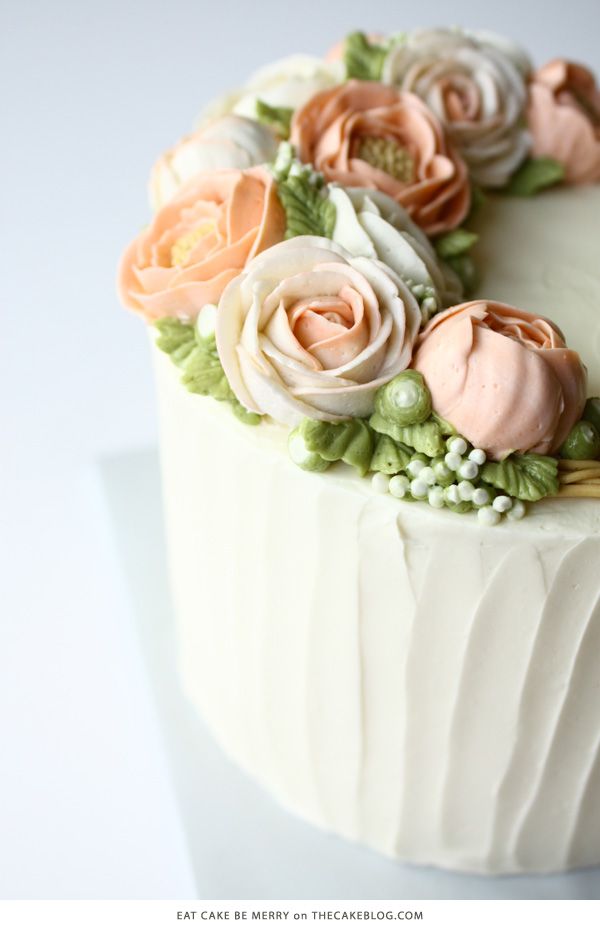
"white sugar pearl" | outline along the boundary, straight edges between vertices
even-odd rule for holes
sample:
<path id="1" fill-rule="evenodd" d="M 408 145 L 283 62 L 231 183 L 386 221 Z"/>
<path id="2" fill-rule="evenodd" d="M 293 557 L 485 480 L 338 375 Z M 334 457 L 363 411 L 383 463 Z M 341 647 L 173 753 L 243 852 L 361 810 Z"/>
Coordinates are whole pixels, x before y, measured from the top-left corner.
<path id="1" fill-rule="evenodd" d="M 492 508 L 494 507 L 486 506 L 482 506 L 477 513 L 478 519 L 481 524 L 485 526 L 492 526 L 497 524 L 501 519 L 501 514 Z"/>
<path id="2" fill-rule="evenodd" d="M 499 495 L 494 499 L 492 503 L 492 507 L 499 513 L 504 513 L 510 510 L 512 506 L 512 501 L 510 497 L 505 495 Z"/>
<path id="3" fill-rule="evenodd" d="M 448 451 L 452 453 L 456 453 L 459 455 L 463 455 L 467 450 L 467 444 L 465 440 L 461 437 L 454 437 L 448 440 L 447 445 Z"/>
<path id="4" fill-rule="evenodd" d="M 437 509 L 444 508 L 444 493 L 442 488 L 438 486 L 429 489 L 428 496 L 428 501 L 431 506 Z"/>
<path id="5" fill-rule="evenodd" d="M 510 520 L 519 520 L 523 518 L 526 512 L 526 507 L 524 502 L 516 498 L 513 502 L 511 509 L 507 513 L 507 518 Z"/>
<path id="6" fill-rule="evenodd" d="M 479 469 L 476 463 L 472 461 L 468 460 L 463 462 L 458 470 L 460 477 L 466 479 L 471 479 L 476 478 L 479 472 Z"/>
<path id="7" fill-rule="evenodd" d="M 423 470 L 426 466 L 424 462 L 418 459 L 415 459 L 408 463 L 406 470 L 413 478 L 416 478 Z"/>
<path id="8" fill-rule="evenodd" d="M 460 454 L 454 451 L 450 451 L 445 455 L 444 460 L 447 466 L 451 471 L 456 472 L 460 467 L 463 461 Z"/>
<path id="9" fill-rule="evenodd" d="M 458 483 L 458 489 L 459 497 L 461 501 L 472 501 L 475 489 L 472 483 L 468 480 L 464 480 Z"/>
<path id="10" fill-rule="evenodd" d="M 468 458 L 473 462 L 479 466 L 483 465 L 486 461 L 486 453 L 482 449 L 476 448 L 469 453 Z"/>
<path id="11" fill-rule="evenodd" d="M 490 497 L 489 492 L 484 488 L 476 488 L 473 493 L 472 497 L 472 501 L 475 506 L 480 507 L 484 506 L 489 503 Z"/>
<path id="12" fill-rule="evenodd" d="M 456 504 L 460 503 L 460 499 L 458 487 L 456 484 L 453 484 L 444 489 L 444 494 L 445 498 L 449 503 Z"/>
<path id="13" fill-rule="evenodd" d="M 418 499 L 425 499 L 428 495 L 428 487 L 426 483 L 419 478 L 416 478 L 411 481 L 410 485 L 410 489 L 412 496 Z"/>
<path id="14" fill-rule="evenodd" d="M 215 304 L 205 304 L 202 308 L 198 316 L 196 324 L 198 335 L 203 339 L 207 339 L 215 333 L 216 324 L 217 308 Z"/>
<path id="15" fill-rule="evenodd" d="M 405 475 L 395 475 L 389 482 L 389 493 L 395 497 L 400 499 L 405 496 L 410 486 L 410 481 Z"/>
<path id="16" fill-rule="evenodd" d="M 388 492 L 389 488 L 390 480 L 388 476 L 382 473 L 376 473 L 372 479 L 372 484 L 373 490 L 377 493 L 384 494 Z"/>
<path id="17" fill-rule="evenodd" d="M 436 480 L 433 468 L 426 466 L 419 472 L 418 476 L 420 480 L 424 481 L 427 485 L 431 486 L 435 484 Z"/>

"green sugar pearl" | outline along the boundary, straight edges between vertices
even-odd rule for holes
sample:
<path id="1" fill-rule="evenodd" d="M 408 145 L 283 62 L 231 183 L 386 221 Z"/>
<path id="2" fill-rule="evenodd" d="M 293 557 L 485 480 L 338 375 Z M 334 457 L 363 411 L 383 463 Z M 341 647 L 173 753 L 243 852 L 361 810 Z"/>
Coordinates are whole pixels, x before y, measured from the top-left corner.
<path id="1" fill-rule="evenodd" d="M 561 447 L 559 451 L 560 456 L 566 459 L 580 460 L 593 459 L 600 457 L 600 435 L 593 423 L 582 419 L 574 426 Z"/>
<path id="2" fill-rule="evenodd" d="M 582 416 L 582 419 L 592 424 L 600 434 L 600 397 L 592 397 L 587 400 Z"/>

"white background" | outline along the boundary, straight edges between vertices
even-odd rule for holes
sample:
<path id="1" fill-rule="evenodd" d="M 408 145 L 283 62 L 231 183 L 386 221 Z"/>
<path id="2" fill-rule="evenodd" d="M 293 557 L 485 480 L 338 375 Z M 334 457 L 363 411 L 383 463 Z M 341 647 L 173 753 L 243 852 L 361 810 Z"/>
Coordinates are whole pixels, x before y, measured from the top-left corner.
<path id="1" fill-rule="evenodd" d="M 191 897 L 197 892 L 148 676 L 124 590 L 97 476 L 99 464 L 112 456 L 154 445 L 156 429 L 151 374 L 142 322 L 117 307 L 113 275 L 120 250 L 147 220 L 146 178 L 154 157 L 190 128 L 197 111 L 213 96 L 243 80 L 256 66 L 295 51 L 321 53 L 351 29 L 398 31 L 418 25 L 457 24 L 495 29 L 520 38 L 540 63 L 557 53 L 585 61 L 598 70 L 599 0 L 560 2 L 398 2 L 342 0 L 256 2 L 191 0 L 67 2 L 1 0 L 0 61 L 2 196 L 0 383 L 2 442 L 0 461 L 1 579 L 0 710 L 0 897 Z"/>

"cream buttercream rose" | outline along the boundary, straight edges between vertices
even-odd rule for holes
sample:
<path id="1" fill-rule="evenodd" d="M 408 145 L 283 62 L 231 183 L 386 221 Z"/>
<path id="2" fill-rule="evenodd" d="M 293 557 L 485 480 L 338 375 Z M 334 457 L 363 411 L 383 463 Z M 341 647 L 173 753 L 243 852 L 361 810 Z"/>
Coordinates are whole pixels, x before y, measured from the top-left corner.
<path id="1" fill-rule="evenodd" d="M 428 238 L 410 218 L 407 212 L 391 198 L 383 193 L 365 188 L 345 188 L 330 184 L 328 198 L 336 206 L 336 218 L 332 239 L 352 254 L 381 260 L 396 272 L 407 283 L 420 304 L 424 321 L 440 310 L 461 300 L 463 293 L 461 281 L 452 269 L 438 258 Z"/>
<path id="2" fill-rule="evenodd" d="M 456 306 L 435 317 L 420 336 L 412 366 L 423 375 L 431 393 L 433 408 L 475 446 L 483 449 L 493 458 L 502 458 L 513 451 L 546 454 L 556 451 L 581 416 L 586 398 L 587 375 L 579 355 L 567 347 L 560 330 L 548 320 L 505 304 L 486 300 L 478 300 Z"/>
<path id="3" fill-rule="evenodd" d="M 315 94 L 344 80 L 344 69 L 341 61 L 327 61 L 312 55 L 295 54 L 268 64 L 252 74 L 245 84 L 240 88 L 220 97 L 207 107 L 202 115 L 203 119 L 230 113 L 255 118 L 257 101 L 260 100 L 270 106 L 288 108 L 293 110 L 304 105 Z"/>
<path id="4" fill-rule="evenodd" d="M 425 101 L 441 121 L 469 167 L 471 176 L 476 183 L 490 187 L 503 186 L 528 153 L 530 141 L 524 122 L 527 95 L 525 78 L 528 68 L 525 54 L 507 40 L 489 33 L 468 33 L 455 29 L 430 29 L 412 32 L 401 42 L 393 44 L 384 64 L 382 80 L 415 94 Z"/>
<path id="5" fill-rule="evenodd" d="M 600 92 L 593 74 L 583 66 L 560 58 L 550 62 L 536 72 L 530 85 L 527 117 L 533 140 L 533 155 L 555 158 L 565 167 L 565 182 L 576 184 L 600 181 Z"/>
<path id="6" fill-rule="evenodd" d="M 469 210 L 470 196 L 466 165 L 448 143 L 438 119 L 418 97 L 377 82 L 351 80 L 343 84 L 317 94 L 294 115 L 290 137 L 301 161 L 311 164 L 329 180 L 353 187 L 366 187 L 384 192 L 405 208 L 416 223 L 429 235 L 436 235 L 457 227 Z"/>
<path id="7" fill-rule="evenodd" d="M 278 142 L 273 132 L 255 120 L 235 115 L 228 115 L 210 121 L 194 133 L 185 137 L 160 157 L 153 167 L 150 179 L 150 198 L 153 208 L 157 210 L 174 197 L 183 185 L 190 181 L 197 174 L 216 170 L 235 169 L 241 170 L 272 161 L 275 156 Z"/>
<path id="8" fill-rule="evenodd" d="M 286 216 L 277 196 L 275 183 L 270 173 L 260 166 L 246 171 L 221 171 L 199 175 L 157 213 L 149 227 L 140 233 L 125 251 L 120 264 L 118 280 L 119 293 L 125 306 L 140 313 L 150 322 L 167 315 L 193 320 L 205 304 L 217 302 L 226 285 L 239 274 L 252 258 L 285 237 Z"/>
<path id="9" fill-rule="evenodd" d="M 419 307 L 411 291 L 394 271 L 377 260 L 355 257 L 331 241 L 320 237 L 300 236 L 277 245 L 255 258 L 241 275 L 226 287 L 219 303 L 216 326 L 217 350 L 230 386 L 241 404 L 250 411 L 268 415 L 280 423 L 296 426 L 303 417 L 330 420 L 371 414 L 376 390 L 409 365 L 421 318 Z"/>

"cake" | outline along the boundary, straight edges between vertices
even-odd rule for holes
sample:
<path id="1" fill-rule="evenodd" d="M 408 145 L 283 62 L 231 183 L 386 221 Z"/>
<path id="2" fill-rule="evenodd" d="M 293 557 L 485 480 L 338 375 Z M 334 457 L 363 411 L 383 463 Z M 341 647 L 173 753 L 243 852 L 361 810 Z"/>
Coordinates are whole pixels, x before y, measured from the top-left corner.
<path id="1" fill-rule="evenodd" d="M 558 59 L 535 72 L 522 49 L 497 36 L 440 28 L 388 38 L 352 34 L 323 60 L 297 56 L 260 71 L 243 88 L 213 104 L 196 131 L 160 158 L 150 178 L 155 217 L 125 252 L 118 279 L 123 302 L 150 321 L 161 424 L 161 451 L 170 571 L 184 689 L 224 749 L 295 815 L 401 861 L 490 873 L 558 870 L 600 863 L 600 404 L 600 284 L 596 228 L 600 198 L 600 96 L 588 69 Z"/>

